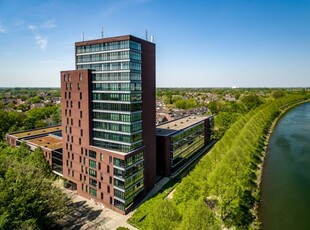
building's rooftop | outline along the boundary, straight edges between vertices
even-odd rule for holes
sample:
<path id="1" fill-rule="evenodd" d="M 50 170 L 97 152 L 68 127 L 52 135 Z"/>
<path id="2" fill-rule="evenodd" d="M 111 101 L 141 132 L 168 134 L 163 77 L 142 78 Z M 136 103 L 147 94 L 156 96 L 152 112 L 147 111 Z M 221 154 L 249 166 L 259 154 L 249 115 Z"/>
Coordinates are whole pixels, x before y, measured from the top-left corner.
<path id="1" fill-rule="evenodd" d="M 23 132 L 19 132 L 10 134 L 12 136 L 14 136 L 20 139 L 33 136 L 42 134 L 46 134 L 58 131 L 61 131 L 62 127 L 60 124 L 59 126 L 55 126 L 47 128 L 32 130 L 27 131 Z"/>
<path id="2" fill-rule="evenodd" d="M 180 119 L 174 120 L 157 126 L 156 129 L 156 135 L 162 136 L 166 136 L 178 131 L 185 129 L 208 118 L 208 116 L 188 116 Z"/>
<path id="3" fill-rule="evenodd" d="M 62 148 L 62 140 L 63 139 L 52 136 L 42 136 L 44 137 L 40 137 L 32 139 L 27 140 L 27 141 L 29 144 L 33 144 L 38 146 L 47 148 L 53 150 Z"/>

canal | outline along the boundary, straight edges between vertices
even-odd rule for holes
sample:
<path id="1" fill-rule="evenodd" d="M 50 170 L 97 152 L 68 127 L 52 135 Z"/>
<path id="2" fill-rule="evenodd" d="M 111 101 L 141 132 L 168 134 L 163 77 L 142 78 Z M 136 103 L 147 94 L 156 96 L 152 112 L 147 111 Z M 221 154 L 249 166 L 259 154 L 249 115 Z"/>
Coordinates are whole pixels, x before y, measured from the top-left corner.
<path id="1" fill-rule="evenodd" d="M 292 109 L 283 116 L 276 126 L 270 138 L 262 177 L 261 190 L 262 191 L 260 205 L 259 214 L 263 229 L 268 230 L 279 230 L 293 229 L 295 230 L 310 229 L 310 103 L 305 103 Z"/>

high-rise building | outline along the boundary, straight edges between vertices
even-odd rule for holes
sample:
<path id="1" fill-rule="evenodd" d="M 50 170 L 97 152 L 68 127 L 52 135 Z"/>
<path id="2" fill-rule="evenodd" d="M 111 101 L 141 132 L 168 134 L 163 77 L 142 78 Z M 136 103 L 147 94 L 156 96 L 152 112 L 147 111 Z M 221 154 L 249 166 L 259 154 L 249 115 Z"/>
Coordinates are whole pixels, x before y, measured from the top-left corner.
<path id="1" fill-rule="evenodd" d="M 132 36 L 123 36 L 80 42 L 75 43 L 76 70 L 61 72 L 62 123 L 63 151 L 63 175 L 77 190 L 78 194 L 90 198 L 122 213 L 126 213 L 139 196 L 149 191 L 154 185 L 156 177 L 156 140 L 155 117 L 155 44 Z"/>

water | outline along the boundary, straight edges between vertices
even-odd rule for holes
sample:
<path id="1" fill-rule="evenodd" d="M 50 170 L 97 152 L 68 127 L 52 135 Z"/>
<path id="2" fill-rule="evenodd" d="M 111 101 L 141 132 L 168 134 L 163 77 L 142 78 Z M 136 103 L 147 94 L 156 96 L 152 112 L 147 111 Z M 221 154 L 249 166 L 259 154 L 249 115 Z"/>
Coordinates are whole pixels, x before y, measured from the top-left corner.
<path id="1" fill-rule="evenodd" d="M 263 229 L 270 230 L 275 230 L 279 229 L 283 230 L 290 229 L 297 230 L 310 229 L 310 103 L 305 103 L 289 111 L 278 123 L 270 139 L 266 156 L 262 181 L 262 193 L 260 205 L 260 219 L 263 224 Z"/>

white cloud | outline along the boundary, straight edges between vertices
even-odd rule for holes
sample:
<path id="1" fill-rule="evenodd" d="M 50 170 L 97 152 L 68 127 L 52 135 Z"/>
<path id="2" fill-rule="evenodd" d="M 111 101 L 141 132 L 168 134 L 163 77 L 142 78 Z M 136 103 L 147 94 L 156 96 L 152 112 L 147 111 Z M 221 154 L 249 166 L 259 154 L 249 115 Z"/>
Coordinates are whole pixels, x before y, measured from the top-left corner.
<path id="1" fill-rule="evenodd" d="M 41 49 L 45 49 L 48 43 L 48 42 L 47 38 L 42 37 L 39 35 L 38 34 L 35 38 L 36 42 L 39 46 Z"/>
<path id="2" fill-rule="evenodd" d="M 45 49 L 46 48 L 48 43 L 48 39 L 47 38 L 42 36 L 40 32 L 39 27 L 35 25 L 30 25 L 27 27 L 30 31 L 31 30 L 35 37 L 34 36 L 36 44 L 42 49 Z"/>
<path id="3" fill-rule="evenodd" d="M 2 33 L 6 34 L 7 33 L 7 29 L 3 26 L 1 20 L 0 22 L 0 33 Z"/>
<path id="4" fill-rule="evenodd" d="M 38 30 L 38 27 L 34 25 L 29 25 L 28 28 L 29 29 L 32 31 L 34 31 Z"/>

